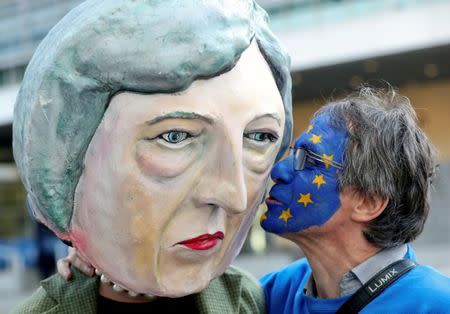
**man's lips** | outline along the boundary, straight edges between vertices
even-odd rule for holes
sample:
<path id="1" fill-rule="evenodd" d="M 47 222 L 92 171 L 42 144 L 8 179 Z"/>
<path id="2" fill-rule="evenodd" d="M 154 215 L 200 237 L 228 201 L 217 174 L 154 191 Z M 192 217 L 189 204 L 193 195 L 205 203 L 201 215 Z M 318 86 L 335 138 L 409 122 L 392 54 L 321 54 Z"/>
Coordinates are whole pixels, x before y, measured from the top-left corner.
<path id="1" fill-rule="evenodd" d="M 208 250 L 215 246 L 218 242 L 218 241 L 223 240 L 224 236 L 224 232 L 219 231 L 215 233 L 211 235 L 212 234 L 204 234 L 197 237 L 179 242 L 177 244 L 186 246 L 187 247 L 194 250 Z"/>
<path id="2" fill-rule="evenodd" d="M 266 200 L 266 204 L 282 205 L 283 203 L 278 200 L 274 197 L 270 195 Z"/>

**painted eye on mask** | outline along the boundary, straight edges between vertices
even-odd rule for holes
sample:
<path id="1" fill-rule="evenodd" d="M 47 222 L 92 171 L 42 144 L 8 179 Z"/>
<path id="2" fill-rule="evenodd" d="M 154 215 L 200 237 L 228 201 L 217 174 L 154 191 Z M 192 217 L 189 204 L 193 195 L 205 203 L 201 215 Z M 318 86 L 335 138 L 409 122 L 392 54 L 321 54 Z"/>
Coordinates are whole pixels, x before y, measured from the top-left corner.
<path id="1" fill-rule="evenodd" d="M 161 138 L 168 143 L 173 144 L 177 144 L 192 136 L 188 133 L 183 131 L 170 131 L 160 135 L 159 138 Z"/>
<path id="2" fill-rule="evenodd" d="M 252 140 L 259 142 L 267 142 L 265 141 L 275 142 L 278 138 L 274 135 L 270 133 L 264 132 L 251 132 L 253 133 L 248 133 L 244 134 L 244 136 Z"/>

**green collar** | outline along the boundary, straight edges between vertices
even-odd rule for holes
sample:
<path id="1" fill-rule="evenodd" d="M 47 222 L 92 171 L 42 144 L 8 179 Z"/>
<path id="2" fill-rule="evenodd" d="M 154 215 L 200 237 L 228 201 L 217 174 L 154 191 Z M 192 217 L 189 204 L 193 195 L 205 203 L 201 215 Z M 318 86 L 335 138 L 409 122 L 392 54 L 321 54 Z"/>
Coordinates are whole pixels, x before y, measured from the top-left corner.
<path id="1" fill-rule="evenodd" d="M 42 287 L 46 290 L 47 294 L 55 301 L 55 306 L 44 313 L 46 314 L 67 313 L 71 313 L 75 311 L 78 313 L 96 313 L 98 292 L 99 288 L 99 281 L 98 277 L 87 277 L 76 269 L 72 268 L 73 278 L 69 281 L 64 280 L 61 276 L 57 274 L 41 282 Z M 230 267 L 225 274 L 211 281 L 208 287 L 195 295 L 195 301 L 200 313 L 215 313 L 219 314 L 228 313 L 237 313 L 239 310 L 242 286 L 242 277 L 236 269 Z"/>
<path id="2" fill-rule="evenodd" d="M 74 311 L 75 308 L 78 313 L 96 313 L 97 300 L 99 281 L 97 277 L 87 277 L 75 268 L 71 269 L 73 275 L 71 280 L 67 281 L 57 274 L 41 282 L 42 287 L 46 290 L 47 294 L 56 301 L 56 305 L 45 313 L 47 314 L 60 313 L 70 313 Z"/>

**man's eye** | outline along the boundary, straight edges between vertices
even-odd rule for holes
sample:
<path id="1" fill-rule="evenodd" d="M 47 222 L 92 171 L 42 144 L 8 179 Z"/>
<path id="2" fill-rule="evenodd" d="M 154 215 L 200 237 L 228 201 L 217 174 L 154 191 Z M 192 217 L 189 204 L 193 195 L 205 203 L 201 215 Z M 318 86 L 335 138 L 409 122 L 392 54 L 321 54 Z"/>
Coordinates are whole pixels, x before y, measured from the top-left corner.
<path id="1" fill-rule="evenodd" d="M 267 141 L 274 142 L 277 140 L 277 137 L 270 133 L 260 132 L 252 132 L 254 133 L 249 133 L 245 134 L 245 137 L 249 138 L 249 139 L 261 142 Z"/>
<path id="2" fill-rule="evenodd" d="M 190 137 L 190 134 L 186 133 L 188 132 L 180 131 L 170 131 L 165 133 L 164 133 L 159 136 L 161 138 L 167 142 L 172 144 L 176 144 L 181 142 Z"/>

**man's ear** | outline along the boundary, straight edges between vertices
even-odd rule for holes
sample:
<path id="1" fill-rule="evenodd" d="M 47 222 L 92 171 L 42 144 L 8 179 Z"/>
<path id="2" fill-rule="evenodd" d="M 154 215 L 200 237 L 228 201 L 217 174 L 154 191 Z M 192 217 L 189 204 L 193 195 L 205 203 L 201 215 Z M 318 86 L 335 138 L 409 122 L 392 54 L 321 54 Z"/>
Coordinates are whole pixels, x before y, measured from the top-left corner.
<path id="1" fill-rule="evenodd" d="M 355 202 L 351 213 L 351 217 L 354 221 L 363 223 L 368 222 L 376 218 L 384 211 L 388 204 L 389 198 L 381 196 L 377 194 L 367 194 L 360 192 L 355 192 L 354 196 L 358 201 Z"/>

